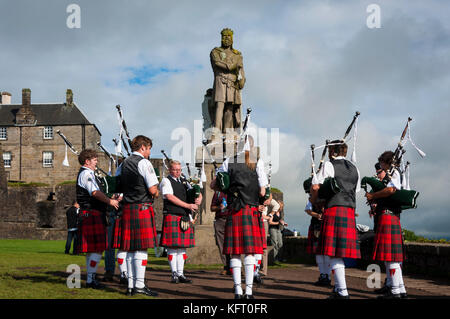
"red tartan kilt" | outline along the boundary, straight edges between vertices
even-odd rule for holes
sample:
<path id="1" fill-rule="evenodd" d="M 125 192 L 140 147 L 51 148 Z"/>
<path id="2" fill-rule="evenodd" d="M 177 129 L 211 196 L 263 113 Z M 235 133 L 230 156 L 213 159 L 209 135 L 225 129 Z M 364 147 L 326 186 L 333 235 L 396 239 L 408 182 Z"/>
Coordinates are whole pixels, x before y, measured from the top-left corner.
<path id="1" fill-rule="evenodd" d="M 231 211 L 227 219 L 225 230 L 225 237 L 224 241 L 223 254 L 227 255 L 252 254 L 262 254 L 264 245 L 263 235 L 265 240 L 265 232 L 260 218 L 260 214 L 257 207 L 251 207 L 247 206 L 239 211 Z"/>
<path id="2" fill-rule="evenodd" d="M 190 248 L 195 246 L 194 231 L 192 225 L 185 231 L 182 231 L 180 224 L 181 216 L 169 214 L 163 214 L 163 224 L 161 236 L 160 241 L 160 246 L 171 248 Z"/>
<path id="3" fill-rule="evenodd" d="M 154 216 L 154 210 L 150 203 L 142 203 L 138 204 L 124 204 L 121 218 L 116 219 L 114 230 L 114 236 L 113 247 L 124 251 L 143 250 L 156 247 L 157 245 L 156 239 L 157 237 Z"/>
<path id="4" fill-rule="evenodd" d="M 78 231 L 79 233 L 79 237 L 77 251 L 79 253 L 83 253 L 102 252 L 106 250 L 108 245 L 107 231 L 106 226 L 103 219 L 102 212 L 95 210 L 80 210 L 81 223 Z"/>
<path id="5" fill-rule="evenodd" d="M 261 212 L 259 212 L 258 217 L 259 221 L 259 225 L 261 233 L 261 238 L 263 246 L 263 250 L 267 248 L 267 243 L 265 230 L 264 226 L 264 222 L 261 217 L 262 216 Z"/>
<path id="6" fill-rule="evenodd" d="M 373 258 L 374 260 L 395 262 L 401 262 L 404 260 L 403 251 L 403 242 L 401 226 L 399 217 L 394 215 L 387 214 L 383 214 L 379 217 L 374 241 Z"/>
<path id="7" fill-rule="evenodd" d="M 355 208 L 337 206 L 328 208 L 324 211 L 318 246 L 316 252 L 316 254 L 340 258 L 361 258 L 359 242 L 358 241 L 355 218 Z"/>
<path id="8" fill-rule="evenodd" d="M 308 230 L 308 234 L 306 250 L 308 254 L 313 254 L 315 256 L 319 241 L 314 235 L 314 231 L 313 228 L 315 228 L 311 225 L 310 225 Z"/>

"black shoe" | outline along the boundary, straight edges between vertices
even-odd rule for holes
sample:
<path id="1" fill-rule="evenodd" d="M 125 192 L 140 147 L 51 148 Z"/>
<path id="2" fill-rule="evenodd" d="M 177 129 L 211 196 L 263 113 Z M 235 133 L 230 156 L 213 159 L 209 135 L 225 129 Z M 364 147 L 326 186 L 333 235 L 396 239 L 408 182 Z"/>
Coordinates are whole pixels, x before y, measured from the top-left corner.
<path id="1" fill-rule="evenodd" d="M 95 280 L 94 280 L 90 283 L 86 283 L 86 288 L 98 289 L 102 289 L 106 287 L 105 286 L 97 281 Z"/>
<path id="2" fill-rule="evenodd" d="M 405 299 L 409 297 L 408 296 L 406 292 L 404 293 L 400 293 L 400 295 L 401 299 Z"/>
<path id="3" fill-rule="evenodd" d="M 176 272 L 173 272 L 172 274 L 171 281 L 169 282 L 177 284 L 179 283 L 179 278 Z"/>
<path id="4" fill-rule="evenodd" d="M 350 299 L 349 295 L 344 296 L 340 294 L 337 292 L 333 292 L 331 296 L 328 297 L 328 299 Z"/>
<path id="5" fill-rule="evenodd" d="M 144 286 L 143 288 L 133 288 L 133 295 L 136 294 L 142 294 L 148 296 L 154 297 L 158 296 L 158 293 L 154 291 L 151 291 L 148 287 Z"/>
<path id="6" fill-rule="evenodd" d="M 314 283 L 315 287 L 316 286 L 330 287 L 331 285 L 331 281 L 328 277 L 328 275 L 325 275 L 321 274 L 318 279 L 319 280 Z"/>
<path id="7" fill-rule="evenodd" d="M 133 296 L 134 294 L 133 288 L 127 288 L 126 293 L 125 292 L 126 296 Z"/>
<path id="8" fill-rule="evenodd" d="M 92 277 L 92 282 L 90 283 L 86 283 L 86 288 L 101 289 L 105 288 L 105 286 L 97 281 L 96 276 L 96 274 L 93 274 Z"/>
<path id="9" fill-rule="evenodd" d="M 385 294 L 389 292 L 390 292 L 391 288 L 391 287 L 385 285 L 385 286 L 382 287 L 373 291 L 377 294 Z"/>
<path id="10" fill-rule="evenodd" d="M 242 299 L 255 299 L 253 295 L 249 295 L 245 294 Z"/>
<path id="11" fill-rule="evenodd" d="M 388 292 L 381 296 L 378 296 L 377 299 L 399 299 L 401 298 L 401 294 L 400 293 L 398 294 L 394 294 L 389 290 Z"/>
<path id="12" fill-rule="evenodd" d="M 255 283 L 260 285 L 263 284 L 263 280 L 259 274 L 258 274 L 254 276 L 254 281 Z"/>
<path id="13" fill-rule="evenodd" d="M 113 282 L 114 281 L 113 279 L 113 275 L 114 277 L 113 273 L 109 272 L 105 272 L 105 273 L 103 277 L 103 281 Z"/>
<path id="14" fill-rule="evenodd" d="M 120 279 L 119 283 L 123 285 L 127 285 L 128 283 L 128 278 L 126 277 L 121 276 Z"/>
<path id="15" fill-rule="evenodd" d="M 235 294 L 234 300 L 235 299 L 243 299 L 244 298 L 242 294 Z"/>
<path id="16" fill-rule="evenodd" d="M 180 275 L 182 276 L 178 276 L 178 279 L 180 283 L 192 283 L 192 280 L 187 279 L 184 275 Z"/>

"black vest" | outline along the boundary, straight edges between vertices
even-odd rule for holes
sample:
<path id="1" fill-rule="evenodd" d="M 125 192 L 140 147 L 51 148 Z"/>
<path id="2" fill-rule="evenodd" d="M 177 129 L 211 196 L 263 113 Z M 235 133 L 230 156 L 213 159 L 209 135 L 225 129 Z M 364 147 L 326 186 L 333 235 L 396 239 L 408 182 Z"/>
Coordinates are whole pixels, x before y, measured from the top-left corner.
<path id="1" fill-rule="evenodd" d="M 358 173 L 356 168 L 350 161 L 343 159 L 338 160 L 331 160 L 331 164 L 333 165 L 335 174 L 334 177 L 341 191 L 336 194 L 327 202 L 326 207 L 328 208 L 336 206 L 339 206 L 355 208 L 356 206 L 356 188 L 358 181 Z"/>
<path id="2" fill-rule="evenodd" d="M 228 167 L 228 172 L 230 179 L 230 185 L 227 194 L 227 199 L 229 203 L 234 210 L 239 210 L 246 206 L 244 205 L 255 206 L 259 206 L 259 195 L 260 189 L 256 170 L 252 170 L 247 167 L 242 157 L 238 158 L 234 156 L 234 163 L 229 162 Z"/>
<path id="3" fill-rule="evenodd" d="M 189 214 L 190 210 L 184 208 L 173 203 L 169 199 L 164 199 L 163 204 L 163 214 L 169 214 L 181 216 L 186 216 Z M 178 182 L 170 175 L 166 178 L 170 181 L 173 191 L 173 195 L 182 201 L 187 202 L 187 193 L 186 186 L 182 182 Z"/>
<path id="4" fill-rule="evenodd" d="M 120 179 L 121 188 L 123 193 L 123 199 L 124 203 L 131 203 L 135 204 L 144 203 L 153 203 L 153 198 L 149 191 L 147 187 L 143 176 L 139 174 L 138 166 L 139 162 L 144 158 L 138 155 L 133 154 L 127 158 L 123 161 L 121 174 Z"/>
<path id="5" fill-rule="evenodd" d="M 98 200 L 94 197 L 90 195 L 88 191 L 84 188 L 78 185 L 78 180 L 80 175 L 83 170 L 87 169 L 88 168 L 81 167 L 78 174 L 77 178 L 76 193 L 77 202 L 79 203 L 80 207 L 81 210 L 85 210 L 94 209 L 102 212 L 106 212 L 107 204 L 102 202 Z M 95 175 L 95 180 L 98 186 L 101 188 L 102 183 L 100 182 L 96 176 Z M 101 191 L 103 192 L 102 188 Z"/>

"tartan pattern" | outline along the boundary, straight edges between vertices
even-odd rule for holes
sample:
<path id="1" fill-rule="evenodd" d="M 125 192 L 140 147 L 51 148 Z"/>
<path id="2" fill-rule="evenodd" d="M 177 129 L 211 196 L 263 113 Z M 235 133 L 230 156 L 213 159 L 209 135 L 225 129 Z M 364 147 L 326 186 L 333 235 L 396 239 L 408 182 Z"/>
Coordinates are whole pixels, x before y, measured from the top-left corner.
<path id="1" fill-rule="evenodd" d="M 359 243 L 357 241 L 357 233 L 355 219 L 355 208 L 335 206 L 325 209 L 323 217 L 320 236 L 316 254 L 324 255 L 341 258 L 361 258 Z"/>
<path id="2" fill-rule="evenodd" d="M 262 222 L 259 217 L 260 215 L 257 207 L 251 207 L 247 205 L 244 208 L 238 211 L 230 211 L 227 220 L 225 231 L 225 236 L 223 254 L 229 255 L 250 254 L 263 254 L 263 240 L 262 236 L 264 233 Z"/>
<path id="3" fill-rule="evenodd" d="M 113 249 L 114 248 L 126 251 L 141 250 L 145 250 L 149 248 L 153 248 L 157 246 L 156 238 L 157 238 L 154 216 L 154 210 L 150 203 L 128 204 L 128 203 L 123 206 L 122 216 L 115 221 Z"/>
<path id="4" fill-rule="evenodd" d="M 267 243 L 265 230 L 264 225 L 264 223 L 262 219 L 262 213 L 258 211 L 258 216 L 259 224 L 261 235 L 261 239 L 263 247 L 262 246 L 263 250 L 267 248 Z"/>
<path id="5" fill-rule="evenodd" d="M 374 241 L 373 258 L 374 260 L 395 262 L 402 262 L 404 258 L 403 251 L 403 246 L 402 231 L 399 216 L 383 213 L 379 217 Z"/>
<path id="6" fill-rule="evenodd" d="M 76 248 L 77 253 L 83 253 L 102 252 L 106 250 L 108 245 L 106 224 L 105 226 L 102 214 L 102 212 L 93 209 L 89 210 L 80 210 L 80 215 L 81 220 L 80 225 L 78 229 L 78 235 L 79 237 L 77 249 Z"/>
<path id="7" fill-rule="evenodd" d="M 163 219 L 163 224 L 161 236 L 160 241 L 160 246 L 171 248 L 190 248 L 195 246 L 194 231 L 192 225 L 185 231 L 182 231 L 180 224 L 181 216 L 169 214 L 164 214 Z"/>
<path id="8" fill-rule="evenodd" d="M 315 255 L 319 242 L 319 238 L 316 238 L 314 235 L 314 227 L 311 223 L 308 230 L 308 234 L 306 250 L 308 254 L 312 254 Z"/>

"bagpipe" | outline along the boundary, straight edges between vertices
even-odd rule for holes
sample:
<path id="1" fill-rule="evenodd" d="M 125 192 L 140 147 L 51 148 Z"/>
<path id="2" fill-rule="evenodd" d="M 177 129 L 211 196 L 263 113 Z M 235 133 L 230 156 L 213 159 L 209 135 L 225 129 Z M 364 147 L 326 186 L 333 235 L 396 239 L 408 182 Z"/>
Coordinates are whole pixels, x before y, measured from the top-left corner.
<path id="1" fill-rule="evenodd" d="M 396 169 L 402 177 L 410 164 L 408 160 L 402 172 L 401 168 L 401 164 L 403 156 L 407 150 L 404 149 L 405 137 L 408 131 L 408 139 L 423 158 L 426 154 L 415 146 L 411 139 L 409 131 L 412 118 L 408 117 L 407 123 L 401 135 L 400 140 L 394 153 L 393 159 L 386 173 L 386 178 L 382 181 L 374 177 L 363 177 L 361 181 L 361 186 L 367 193 L 367 185 L 371 186 L 371 192 L 377 192 L 383 190 L 391 179 Z M 406 189 L 402 183 L 402 189 L 396 190 L 394 194 L 386 198 L 377 199 L 377 203 L 384 207 L 393 208 L 400 208 L 404 210 L 413 208 L 417 208 L 417 199 L 420 193 L 414 190 Z"/>
<path id="2" fill-rule="evenodd" d="M 412 190 L 400 189 L 402 190 L 396 190 L 396 192 L 390 196 L 386 198 L 381 198 L 376 201 L 381 205 L 389 208 L 400 208 L 404 210 L 412 208 L 417 208 L 417 197 L 419 196 L 419 192 Z M 363 177 L 361 181 L 361 186 L 367 193 L 367 185 L 371 186 L 371 192 L 377 192 L 383 190 L 386 186 L 387 182 L 380 181 L 380 180 L 374 177 Z"/>
<path id="3" fill-rule="evenodd" d="M 333 145 L 338 145 L 344 143 L 348 135 L 352 129 L 355 124 L 360 112 L 356 111 L 351 122 L 347 128 L 341 143 L 332 144 L 330 140 L 326 140 L 325 145 L 316 148 L 314 144 L 311 144 L 310 148 L 311 152 L 311 176 L 303 182 L 303 186 L 305 193 L 309 193 L 312 185 L 312 181 L 316 174 L 318 174 L 323 169 L 326 153 L 329 147 Z M 318 193 L 318 198 L 321 199 L 328 200 L 336 194 L 340 192 L 341 190 L 335 178 L 333 177 L 327 177 L 320 186 Z M 323 146 L 323 149 L 318 169 L 315 172 L 315 167 L 314 160 L 315 162 L 314 153 L 315 149 L 319 149 Z M 353 151 L 354 151 L 352 157 L 355 162 L 355 143 Z M 356 141 L 356 127 L 355 129 L 354 142 Z"/>

